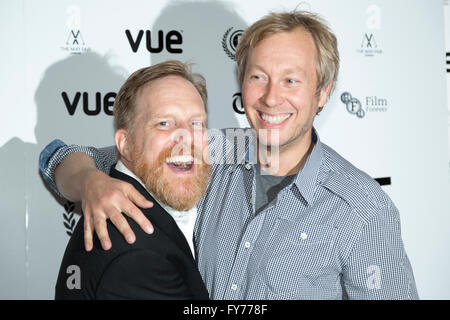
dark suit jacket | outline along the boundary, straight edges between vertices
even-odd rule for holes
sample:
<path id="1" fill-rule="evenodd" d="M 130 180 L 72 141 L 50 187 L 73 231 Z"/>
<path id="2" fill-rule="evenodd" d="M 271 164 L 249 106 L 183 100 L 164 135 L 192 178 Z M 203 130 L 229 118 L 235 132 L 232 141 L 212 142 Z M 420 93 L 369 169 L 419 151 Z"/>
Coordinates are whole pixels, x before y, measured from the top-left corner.
<path id="1" fill-rule="evenodd" d="M 102 249 L 99 239 L 94 234 L 93 249 L 89 252 L 84 251 L 83 218 L 80 219 L 66 249 L 60 269 L 55 292 L 55 299 L 208 299 L 208 294 L 200 275 L 188 244 L 184 236 L 171 216 L 156 202 L 139 182 L 129 176 L 118 171 L 112 166 L 110 176 L 129 182 L 143 195 L 155 205 L 149 209 L 141 209 L 154 226 L 154 233 L 150 235 L 146 234 L 136 222 L 125 216 L 136 236 L 135 244 L 128 244 L 120 233 L 108 219 L 107 226 L 112 245 L 111 249 L 107 251 Z"/>

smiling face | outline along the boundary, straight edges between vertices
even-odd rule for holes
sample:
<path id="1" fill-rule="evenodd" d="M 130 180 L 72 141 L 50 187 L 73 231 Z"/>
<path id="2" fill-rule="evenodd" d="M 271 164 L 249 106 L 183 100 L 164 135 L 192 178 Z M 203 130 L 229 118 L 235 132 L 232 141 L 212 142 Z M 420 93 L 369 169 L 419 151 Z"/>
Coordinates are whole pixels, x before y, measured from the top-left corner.
<path id="1" fill-rule="evenodd" d="M 313 121 L 319 107 L 325 104 L 330 87 L 329 86 L 316 95 L 318 82 L 316 69 L 317 53 L 313 38 L 310 33 L 301 28 L 296 28 L 289 32 L 279 32 L 266 37 L 250 49 L 247 65 L 242 85 L 242 96 L 247 117 L 251 125 L 258 133 L 259 143 L 266 146 L 279 146 L 281 151 L 307 143 L 309 146 Z M 271 130 L 278 130 L 278 139 L 272 139 Z M 261 134 L 262 129 L 267 129 L 267 135 Z"/>
<path id="2" fill-rule="evenodd" d="M 134 122 L 134 129 L 127 132 L 124 128 L 117 131 L 116 143 L 121 154 L 123 163 L 141 179 L 149 190 L 160 200 L 177 210 L 186 210 L 192 208 L 202 197 L 207 185 L 210 168 L 202 159 L 203 152 L 207 146 L 207 141 L 205 133 L 206 121 L 206 114 L 203 102 L 198 92 L 190 82 L 179 76 L 171 75 L 153 81 L 142 88 L 139 93 L 136 100 L 137 110 Z"/>

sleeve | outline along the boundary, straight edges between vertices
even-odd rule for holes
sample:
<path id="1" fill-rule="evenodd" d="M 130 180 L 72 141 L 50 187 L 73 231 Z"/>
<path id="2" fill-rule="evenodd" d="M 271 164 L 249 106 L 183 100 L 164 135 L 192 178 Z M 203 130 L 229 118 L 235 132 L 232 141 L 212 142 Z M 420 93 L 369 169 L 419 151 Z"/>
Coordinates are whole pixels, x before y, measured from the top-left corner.
<path id="1" fill-rule="evenodd" d="M 43 177 L 50 187 L 60 196 L 62 196 L 57 189 L 54 179 L 54 173 L 57 166 L 70 154 L 76 152 L 83 152 L 92 158 L 95 162 L 98 169 L 109 174 L 110 167 L 115 163 L 117 151 L 114 146 L 103 148 L 99 148 L 75 145 L 66 145 L 63 141 L 56 139 L 46 146 L 41 152 L 39 158 L 39 168 Z"/>
<path id="2" fill-rule="evenodd" d="M 343 282 L 345 293 L 349 299 L 366 300 L 366 299 L 375 300 L 414 300 L 419 299 L 411 266 L 405 251 L 401 237 L 400 223 L 399 214 L 397 208 L 390 202 L 389 206 L 376 215 L 366 224 L 361 233 L 358 242 L 354 245 L 346 264 L 343 269 Z"/>
<path id="3" fill-rule="evenodd" d="M 104 272 L 97 288 L 96 299 L 104 300 L 125 299 L 141 300 L 154 299 L 161 300 L 172 299 L 193 299 L 190 291 L 176 266 L 164 257 L 157 253 L 149 250 L 141 249 L 134 249 L 123 254 L 113 261 Z"/>

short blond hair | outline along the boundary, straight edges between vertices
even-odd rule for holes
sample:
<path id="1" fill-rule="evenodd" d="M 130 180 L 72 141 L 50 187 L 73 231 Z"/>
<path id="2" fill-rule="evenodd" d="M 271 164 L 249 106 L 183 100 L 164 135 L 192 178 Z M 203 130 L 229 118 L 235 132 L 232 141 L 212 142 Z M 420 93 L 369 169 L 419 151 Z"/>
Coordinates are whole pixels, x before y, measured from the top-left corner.
<path id="1" fill-rule="evenodd" d="M 303 11 L 294 11 L 292 12 L 270 13 L 247 28 L 241 37 L 236 52 L 235 57 L 238 65 L 239 81 L 242 87 L 248 61 L 248 57 L 250 49 L 256 46 L 262 40 L 268 36 L 276 33 L 292 31 L 297 28 L 302 28 L 312 35 L 316 47 L 317 53 L 316 70 L 318 79 L 317 94 L 331 82 L 333 83 L 330 93 L 333 91 L 336 83 L 339 69 L 339 55 L 336 37 L 330 30 L 323 19 L 314 13 Z"/>
<path id="2" fill-rule="evenodd" d="M 136 116 L 137 105 L 136 104 L 136 99 L 141 89 L 152 81 L 171 75 L 176 75 L 181 77 L 192 83 L 200 95 L 206 111 L 207 109 L 207 92 L 205 79 L 202 75 L 191 72 L 191 65 L 177 60 L 170 60 L 148 67 L 143 68 L 136 71 L 127 79 L 120 89 L 115 99 L 113 108 L 114 114 L 114 124 L 115 130 L 122 129 L 133 130 L 133 122 Z"/>

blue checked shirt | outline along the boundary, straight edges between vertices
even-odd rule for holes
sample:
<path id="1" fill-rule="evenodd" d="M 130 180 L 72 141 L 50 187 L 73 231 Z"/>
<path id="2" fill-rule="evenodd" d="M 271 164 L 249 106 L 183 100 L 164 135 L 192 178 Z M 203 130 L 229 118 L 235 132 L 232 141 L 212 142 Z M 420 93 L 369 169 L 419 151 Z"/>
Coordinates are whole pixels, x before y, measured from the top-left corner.
<path id="1" fill-rule="evenodd" d="M 194 240 L 198 267 L 212 299 L 418 299 L 413 273 L 401 239 L 399 212 L 391 200 L 374 180 L 344 159 L 329 147 L 322 143 L 314 131 L 312 136 L 315 145 L 304 166 L 289 185 L 280 191 L 278 196 L 262 211 L 255 215 L 255 166 L 248 156 L 254 149 L 254 143 L 250 144 L 241 155 L 237 151 L 234 163 L 213 164 L 212 176 L 206 194 L 199 204 L 198 216 L 194 231 Z M 115 148 L 96 149 L 91 147 L 69 146 L 56 139 L 41 152 L 40 167 L 44 177 L 56 191 L 53 176 L 54 170 L 64 157 L 73 152 L 85 152 L 95 160 L 98 168 L 107 172 L 115 160 Z M 210 149 L 223 148 L 225 154 L 229 153 L 227 138 L 210 135 Z"/>

